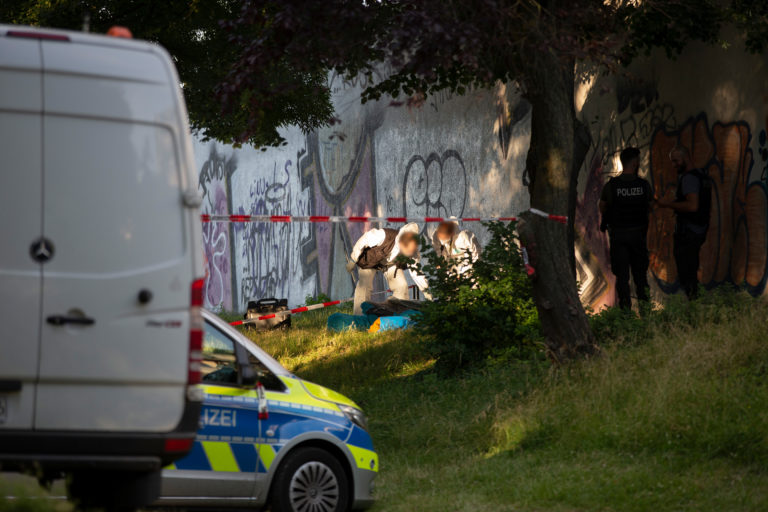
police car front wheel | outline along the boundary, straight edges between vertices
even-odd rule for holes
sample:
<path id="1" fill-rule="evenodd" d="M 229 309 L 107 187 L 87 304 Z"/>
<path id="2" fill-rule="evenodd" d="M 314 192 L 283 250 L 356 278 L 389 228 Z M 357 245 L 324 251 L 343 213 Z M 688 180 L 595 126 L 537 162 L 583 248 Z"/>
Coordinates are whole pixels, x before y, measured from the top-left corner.
<path id="1" fill-rule="evenodd" d="M 272 512 L 346 512 L 349 507 L 349 484 L 348 479 L 340 463 L 333 455 L 319 448 L 310 447 L 300 449 L 288 455 L 279 468 L 275 478 L 272 496 Z"/>

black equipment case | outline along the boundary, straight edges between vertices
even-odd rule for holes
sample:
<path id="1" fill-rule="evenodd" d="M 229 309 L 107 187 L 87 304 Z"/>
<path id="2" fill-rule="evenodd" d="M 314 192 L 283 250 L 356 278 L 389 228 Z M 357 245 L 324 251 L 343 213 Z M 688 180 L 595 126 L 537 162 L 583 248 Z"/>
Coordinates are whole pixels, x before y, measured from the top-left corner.
<path id="1" fill-rule="evenodd" d="M 283 311 L 288 311 L 287 299 L 266 298 L 255 301 L 249 301 L 244 319 L 248 320 Z M 291 327 L 291 315 L 287 314 L 278 314 L 271 318 L 250 322 L 246 325 L 251 328 L 261 331 L 265 331 L 279 329 L 287 329 Z"/>

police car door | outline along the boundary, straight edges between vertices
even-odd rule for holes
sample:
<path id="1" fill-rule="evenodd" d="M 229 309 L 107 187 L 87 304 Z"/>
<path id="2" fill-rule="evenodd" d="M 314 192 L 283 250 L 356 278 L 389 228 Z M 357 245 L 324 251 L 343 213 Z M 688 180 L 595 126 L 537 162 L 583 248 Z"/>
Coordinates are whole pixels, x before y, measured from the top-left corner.
<path id="1" fill-rule="evenodd" d="M 177 503 L 215 504 L 223 502 L 248 504 L 253 495 L 258 461 L 258 451 L 257 440 L 260 436 L 258 416 L 258 394 L 254 389 L 255 379 L 244 366 L 248 361 L 245 349 L 234 340 L 210 323 L 206 322 L 203 346 L 202 369 L 202 387 L 205 394 L 198 433 L 190 454 L 164 471 L 163 480 L 162 501 Z"/>

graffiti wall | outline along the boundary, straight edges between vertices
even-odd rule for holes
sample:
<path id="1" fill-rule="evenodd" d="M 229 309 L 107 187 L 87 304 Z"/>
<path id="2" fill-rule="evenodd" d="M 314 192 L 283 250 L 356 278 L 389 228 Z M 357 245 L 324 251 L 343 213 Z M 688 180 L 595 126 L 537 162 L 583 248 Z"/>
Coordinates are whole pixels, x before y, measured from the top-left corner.
<path id="1" fill-rule="evenodd" d="M 460 97 L 444 92 L 428 98 L 417 108 L 393 103 L 387 99 L 361 105 L 360 92 L 366 81 L 346 81 L 332 74 L 329 79 L 339 124 L 307 134 L 293 128 L 282 132 L 288 144 L 262 151 L 247 147 L 237 149 L 212 142 L 197 141 L 195 148 L 205 212 L 292 215 L 481 216 L 515 215 L 529 206 L 524 164 L 530 137 L 530 106 L 514 87 L 502 84 L 490 90 L 472 90 Z M 599 229 L 598 201 L 605 181 L 621 171 L 617 155 L 628 144 L 641 148 L 641 171 L 659 195 L 673 194 L 677 178 L 668 158 L 669 149 L 678 142 L 692 149 L 695 164 L 708 172 L 714 183 L 712 218 L 700 270 L 701 282 L 710 287 L 726 282 L 744 286 L 755 294 L 764 293 L 768 274 L 768 126 L 768 76 L 765 58 L 750 56 L 735 45 L 726 49 L 693 44 L 676 62 L 661 55 L 653 55 L 616 77 L 604 77 L 583 68 L 573 90 L 577 114 L 589 131 L 589 149 L 579 176 L 576 215 L 577 276 L 583 302 L 596 311 L 617 301 L 606 236 Z M 354 284 L 344 265 L 354 243 L 371 225 L 364 224 L 208 224 L 204 228 L 206 267 L 206 306 L 213 309 L 244 310 L 247 301 L 268 297 L 288 298 L 292 306 L 323 292 L 336 300 L 351 296 Z M 672 255 L 673 216 L 669 210 L 653 211 L 649 233 L 652 287 L 657 299 L 678 291 L 677 273 Z M 484 243 L 488 235 L 480 225 L 468 225 Z M 422 226 L 428 236 L 434 226 Z"/>
<path id="2" fill-rule="evenodd" d="M 712 212 L 706 241 L 701 253 L 700 282 L 709 288 L 725 282 L 746 286 L 753 294 L 761 293 L 765 287 L 768 198 L 762 176 L 753 176 L 752 134 L 750 125 L 743 121 L 723 123 L 719 121 L 710 126 L 706 114 L 702 113 L 685 121 L 679 128 L 669 131 L 660 127 L 651 137 L 650 166 L 655 191 L 660 197 L 674 194 L 677 177 L 668 157 L 670 150 L 679 142 L 690 149 L 695 166 L 706 171 L 712 181 Z M 652 213 L 649 234 L 649 245 L 651 252 L 651 271 L 660 287 L 668 293 L 677 291 L 677 273 L 674 262 L 671 240 L 674 227 L 674 219 L 670 210 L 660 209 Z"/>
<path id="3" fill-rule="evenodd" d="M 200 172 L 200 189 L 204 196 L 204 213 L 231 213 L 268 215 L 497 216 L 516 214 L 527 207 L 527 194 L 521 184 L 529 137 L 530 109 L 514 90 L 501 86 L 491 91 L 473 91 L 460 98 L 445 94 L 431 98 L 423 107 L 410 109 L 384 101 L 360 104 L 361 82 L 329 77 L 340 124 L 308 134 L 289 129 L 283 132 L 287 145 L 262 151 L 247 147 L 237 149 L 210 141 L 196 141 L 195 150 Z M 354 284 L 344 265 L 355 241 L 373 225 L 365 224 L 246 223 L 242 224 L 211 223 L 205 225 L 206 283 L 206 306 L 215 310 L 243 310 L 248 301 L 268 297 L 287 298 L 292 305 L 304 303 L 306 297 L 323 293 L 335 299 L 352 296 Z M 481 240 L 488 236 L 480 225 L 471 225 Z M 384 290 L 383 280 L 376 285 Z"/>
<path id="4" fill-rule="evenodd" d="M 768 79 L 763 58 L 748 55 L 737 46 L 726 49 L 692 44 L 677 61 L 670 61 L 662 55 L 655 55 L 639 63 L 617 78 L 596 78 L 586 69 L 575 89 L 576 107 L 591 136 L 591 146 L 579 178 L 576 247 L 583 301 L 596 309 L 615 303 L 614 279 L 610 269 L 607 237 L 599 231 L 598 201 L 603 184 L 612 176 L 621 172 L 618 154 L 626 146 L 637 146 L 642 152 L 641 173 L 652 185 L 656 195 L 670 197 L 675 193 L 678 177 L 669 160 L 669 152 L 678 143 L 691 150 L 694 165 L 708 173 L 713 183 L 712 213 L 707 240 L 701 252 L 700 282 L 710 288 L 726 282 L 742 286 L 755 295 L 765 292 L 768 245 L 768 200 L 765 171 L 768 160 L 765 131 L 768 108 Z M 673 255 L 674 215 L 670 209 L 654 209 L 651 214 L 648 238 L 652 287 L 657 299 L 680 289 Z M 737 85 L 732 79 L 735 75 L 743 78 Z"/>
<path id="5" fill-rule="evenodd" d="M 231 243 L 230 228 L 227 224 L 217 223 L 203 224 L 203 239 L 205 259 L 205 286 L 204 303 L 205 307 L 214 310 L 231 310 L 233 305 L 232 288 L 233 284 L 232 265 L 233 260 Z M 217 150 L 216 146 L 212 145 L 207 153 L 198 155 L 197 162 L 201 163 L 199 185 L 203 193 L 202 214 L 225 214 L 230 211 L 229 177 L 236 168 L 236 161 L 233 156 L 227 158 Z"/>

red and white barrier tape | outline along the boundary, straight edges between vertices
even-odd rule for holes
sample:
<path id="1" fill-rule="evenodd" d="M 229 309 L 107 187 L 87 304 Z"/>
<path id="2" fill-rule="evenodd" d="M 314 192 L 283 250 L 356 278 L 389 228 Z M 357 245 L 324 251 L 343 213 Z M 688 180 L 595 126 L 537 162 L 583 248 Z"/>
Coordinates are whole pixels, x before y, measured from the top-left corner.
<path id="1" fill-rule="evenodd" d="M 568 218 L 567 216 L 550 214 L 541 210 L 534 208 L 530 208 L 529 210 L 532 214 L 552 220 L 558 222 L 562 224 L 567 224 Z"/>
<path id="2" fill-rule="evenodd" d="M 301 216 L 279 215 L 227 215 L 201 214 L 201 222 L 236 222 L 240 223 L 251 222 L 269 222 L 276 223 L 299 222 L 326 223 L 352 222 L 363 223 L 370 222 L 393 223 L 423 222 L 428 223 L 437 223 L 447 221 L 478 222 L 497 221 L 516 221 L 518 217 L 477 217 L 455 218 L 433 217 L 384 217 L 362 216 Z"/>
<path id="3" fill-rule="evenodd" d="M 351 222 L 364 223 L 368 222 L 377 223 L 406 223 L 410 222 L 425 223 L 438 223 L 446 221 L 475 222 L 484 222 L 499 221 L 504 222 L 517 221 L 519 217 L 464 217 L 460 218 L 440 217 L 384 217 L 362 216 L 302 216 L 280 215 L 234 215 L 202 214 L 201 219 L 203 223 L 214 222 L 231 222 L 238 223 L 259 222 L 282 223 L 296 222 L 327 223 Z M 554 215 L 532 208 L 531 213 L 563 224 L 567 224 L 567 216 Z"/>
<path id="4" fill-rule="evenodd" d="M 261 316 L 254 318 L 247 319 L 230 322 L 230 325 L 237 326 L 252 323 L 263 320 L 274 318 L 279 315 L 291 315 L 333 306 L 353 301 L 353 298 L 333 301 L 295 308 L 290 310 L 282 311 Z"/>
<path id="5" fill-rule="evenodd" d="M 533 276 L 535 273 L 535 269 L 530 263 L 529 256 L 526 248 L 523 246 L 521 250 L 524 266 L 526 272 L 529 277 Z"/>

